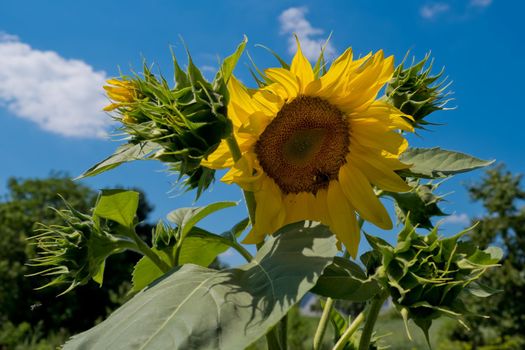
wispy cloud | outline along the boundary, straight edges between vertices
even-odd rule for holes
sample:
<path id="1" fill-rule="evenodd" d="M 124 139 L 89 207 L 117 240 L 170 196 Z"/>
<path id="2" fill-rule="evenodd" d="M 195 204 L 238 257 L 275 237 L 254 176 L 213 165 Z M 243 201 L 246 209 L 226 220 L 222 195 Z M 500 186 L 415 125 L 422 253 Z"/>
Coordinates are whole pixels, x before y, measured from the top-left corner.
<path id="1" fill-rule="evenodd" d="M 460 213 L 462 214 L 453 214 L 441 220 L 442 224 L 463 225 L 467 225 L 470 223 L 470 219 L 468 215 L 464 213 Z"/>
<path id="2" fill-rule="evenodd" d="M 0 107 L 6 108 L 14 115 L 38 124 L 44 130 L 69 137 L 92 138 L 103 137 L 112 120 L 101 110 L 108 102 L 102 91 L 102 86 L 107 78 L 106 73 L 102 71 L 96 71 L 88 64 L 80 60 L 64 58 L 54 51 L 42 51 L 33 48 L 29 45 L 20 41 L 16 36 L 0 32 Z"/>
<path id="3" fill-rule="evenodd" d="M 320 38 L 325 32 L 322 29 L 313 27 L 311 23 L 307 20 L 305 16 L 308 12 L 307 7 L 291 7 L 281 13 L 279 19 L 282 34 L 290 35 L 288 42 L 288 49 L 289 53 L 293 54 L 296 52 L 297 46 L 295 39 L 291 34 L 296 34 L 299 38 L 304 55 L 310 60 L 313 61 L 318 58 L 321 48 L 326 43 L 326 37 Z M 334 47 L 330 41 L 325 48 L 325 54 L 328 58 L 334 56 L 336 51 Z"/>
<path id="4" fill-rule="evenodd" d="M 492 0 L 470 0 L 470 4 L 471 6 L 483 8 L 489 6 L 492 2 Z"/>
<path id="5" fill-rule="evenodd" d="M 449 11 L 450 10 L 450 6 L 446 3 L 440 2 L 435 3 L 427 4 L 420 8 L 420 14 L 423 18 L 428 19 L 433 19 L 442 14 Z"/>

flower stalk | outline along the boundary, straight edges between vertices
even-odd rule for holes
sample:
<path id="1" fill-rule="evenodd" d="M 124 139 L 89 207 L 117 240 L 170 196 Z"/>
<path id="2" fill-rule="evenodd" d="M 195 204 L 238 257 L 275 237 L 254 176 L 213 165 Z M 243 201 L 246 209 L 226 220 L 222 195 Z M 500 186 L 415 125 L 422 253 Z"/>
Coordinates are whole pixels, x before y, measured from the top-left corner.
<path id="1" fill-rule="evenodd" d="M 320 321 L 317 328 L 314 338 L 313 345 L 313 349 L 316 350 L 320 349 L 322 342 L 328 323 L 333 306 L 334 300 L 331 298 L 327 298 Z"/>
<path id="2" fill-rule="evenodd" d="M 383 292 L 375 296 L 372 302 L 369 306 L 366 317 L 366 321 L 362 332 L 359 345 L 358 350 L 368 350 L 370 343 L 375 324 L 382 306 L 387 298 L 388 294 L 385 290 Z"/>
<path id="3" fill-rule="evenodd" d="M 334 346 L 333 350 L 340 350 L 344 349 L 345 346 L 350 338 L 355 332 L 363 322 L 365 319 L 365 313 L 361 312 L 353 321 L 345 331 Z"/>

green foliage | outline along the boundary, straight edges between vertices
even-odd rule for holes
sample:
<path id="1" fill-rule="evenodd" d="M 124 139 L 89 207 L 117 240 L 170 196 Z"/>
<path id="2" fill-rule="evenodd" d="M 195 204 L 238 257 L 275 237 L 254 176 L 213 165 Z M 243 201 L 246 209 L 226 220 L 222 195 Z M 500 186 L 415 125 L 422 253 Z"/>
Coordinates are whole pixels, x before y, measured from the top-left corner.
<path id="1" fill-rule="evenodd" d="M 503 249 L 504 255 L 501 268 L 496 271 L 489 271 L 483 278 L 483 283 L 491 288 L 502 291 L 490 298 L 490 303 L 478 303 L 473 300 L 466 300 L 466 305 L 477 314 L 491 316 L 487 318 L 475 317 L 467 317 L 467 322 L 472 331 L 466 331 L 456 327 L 449 332 L 455 343 L 473 349 L 522 349 L 525 345 L 525 281 L 525 207 L 523 203 L 525 192 L 521 183 L 522 175 L 513 174 L 502 166 L 498 166 L 486 171 L 485 175 L 481 181 L 469 187 L 471 198 L 482 203 L 486 211 L 485 215 L 475 220 L 480 222 L 472 231 L 469 237 L 472 243 L 485 247 L 491 244 L 496 244 Z"/>
<path id="2" fill-rule="evenodd" d="M 334 299 L 340 299 L 351 300 L 357 302 L 362 302 L 373 298 L 380 290 L 376 280 L 366 275 L 359 265 L 347 259 L 336 257 L 333 263 L 326 268 L 313 289 L 312 292 L 326 297 L 330 297 Z"/>
<path id="3" fill-rule="evenodd" d="M 420 62 L 416 63 L 413 61 L 411 66 L 407 68 L 404 67 L 404 62 L 399 65 L 394 72 L 393 77 L 387 86 L 385 94 L 389 102 L 403 112 L 413 117 L 413 120 L 406 118 L 414 127 L 424 129 L 424 126 L 431 124 L 424 118 L 435 111 L 443 110 L 450 99 L 446 98 L 451 94 L 445 90 L 450 86 L 446 78 L 442 79 L 445 69 L 433 76 L 432 71 L 433 60 L 427 65 L 431 54 L 427 54 Z"/>
<path id="4" fill-rule="evenodd" d="M 189 263 L 207 267 L 216 259 L 218 255 L 224 252 L 229 248 L 236 245 L 236 241 L 239 236 L 247 227 L 249 220 L 245 219 L 238 223 L 230 230 L 220 235 L 215 234 L 195 226 L 200 221 L 216 211 L 236 205 L 236 202 L 217 202 L 202 207 L 182 208 L 175 210 L 168 214 L 168 219 L 177 225 L 174 229 L 161 222 L 155 228 L 152 238 L 153 252 L 170 267 L 173 267 Z M 144 256 L 136 265 L 133 272 L 133 291 L 139 291 L 163 275 L 163 271 L 148 257 Z"/>
<path id="5" fill-rule="evenodd" d="M 102 190 L 94 209 L 94 215 L 104 219 L 111 220 L 129 229 L 133 229 L 135 221 L 135 218 L 139 202 L 139 193 L 135 191 L 118 190 Z"/>
<path id="6" fill-rule="evenodd" d="M 492 294 L 477 281 L 490 267 L 496 266 L 502 255 L 502 251 L 494 247 L 481 251 L 473 243 L 458 240 L 469 231 L 464 231 L 454 236 L 447 238 L 438 238 L 437 227 L 425 236 L 419 234 L 407 219 L 404 229 L 398 234 L 398 241 L 395 248 L 379 238 L 368 235 L 366 237 L 376 253 L 380 255 L 381 264 L 376 266 L 376 275 L 378 280 L 391 296 L 395 306 L 400 311 L 406 324 L 410 318 L 423 330 L 428 340 L 428 332 L 433 320 L 441 316 L 446 316 L 455 318 L 462 322 L 463 315 L 469 313 L 461 299 L 476 297 L 486 297 Z M 481 287 L 486 293 L 479 293 Z"/>
<path id="7" fill-rule="evenodd" d="M 401 193 L 389 192 L 384 192 L 384 194 L 392 197 L 395 201 L 395 211 L 399 222 L 405 222 L 410 216 L 410 221 L 415 225 L 422 228 L 432 229 L 433 225 L 430 219 L 435 216 L 445 216 L 446 214 L 442 212 L 438 205 L 439 202 L 443 200 L 443 197 L 435 194 L 440 184 L 436 184 L 429 182 L 425 184 L 421 184 L 419 180 L 415 181 L 409 181 L 408 184 L 413 188 L 408 192 Z"/>
<path id="8" fill-rule="evenodd" d="M 89 212 L 96 200 L 96 192 L 59 174 L 55 174 L 45 179 L 9 179 L 7 186 L 7 194 L 0 201 L 0 349 L 29 349 L 33 350 L 54 349 L 64 341 L 70 334 L 89 328 L 123 302 L 130 286 L 128 282 L 132 265 L 138 260 L 138 256 L 130 252 L 109 257 L 106 269 L 111 278 L 106 280 L 102 287 L 94 283 L 89 283 L 57 298 L 57 290 L 51 288 L 35 291 L 36 288 L 50 282 L 48 278 L 40 276 L 28 278 L 25 276 L 35 271 L 25 264 L 37 255 L 33 246 L 26 240 L 35 234 L 36 222 L 41 222 L 47 225 L 63 225 L 63 218 L 59 215 L 60 210 L 67 210 L 63 201 L 57 194 L 61 194 L 73 207 L 82 212 Z M 142 195 L 138 212 L 140 220 L 145 220 L 151 208 Z M 136 230 L 142 235 L 148 234 L 152 229 L 146 224 L 140 224 Z M 48 208 L 53 207 L 58 210 L 52 210 Z"/>
<path id="9" fill-rule="evenodd" d="M 253 261 L 241 267 L 218 271 L 188 264 L 174 270 L 168 275 L 142 291 L 103 322 L 90 330 L 74 337 L 65 345 L 64 349 L 111 347 L 117 349 L 127 349 L 131 347 L 185 349 L 241 349 L 249 345 L 268 332 L 315 283 L 323 270 L 332 260 L 337 251 L 334 237 L 325 226 L 305 227 L 303 222 L 286 226 L 276 233 L 276 237 L 269 239 L 259 251 Z"/>
<path id="10" fill-rule="evenodd" d="M 38 256 L 30 260 L 30 266 L 43 268 L 29 276 L 41 275 L 51 277 L 52 281 L 41 287 L 43 288 L 61 284 L 70 284 L 62 294 L 67 293 L 77 286 L 85 284 L 91 279 L 102 285 L 106 259 L 111 255 L 120 253 L 126 249 L 132 249 L 140 251 L 135 242 L 136 213 L 139 205 L 139 193 L 135 191 L 117 190 L 104 190 L 97 201 L 92 215 L 83 214 L 65 202 L 67 209 L 57 211 L 63 221 L 63 224 L 48 225 L 41 225 L 40 233 L 31 239 L 38 248 Z"/>
<path id="11" fill-rule="evenodd" d="M 485 161 L 463 153 L 445 150 L 437 147 L 433 148 L 409 148 L 400 155 L 400 160 L 405 163 L 410 164 L 411 168 L 398 171 L 399 174 L 406 177 L 423 178 L 428 178 L 433 179 L 438 178 L 442 178 L 461 173 L 466 172 L 485 167 L 493 163 L 493 161 Z"/>
<path id="12" fill-rule="evenodd" d="M 175 235 L 176 240 L 184 240 L 192 228 L 200 221 L 210 214 L 219 210 L 237 205 L 237 202 L 216 202 L 203 207 L 183 208 L 177 209 L 168 214 L 168 220 L 177 225 L 176 236 Z"/>
<path id="13" fill-rule="evenodd" d="M 221 141 L 231 133 L 231 122 L 227 116 L 228 92 L 226 86 L 238 61 L 246 45 L 246 36 L 233 54 L 224 60 L 213 82 L 206 81 L 188 53 L 187 71 L 182 70 L 173 54 L 176 86 L 171 88 L 162 75 L 156 76 L 145 63 L 141 75 L 136 74 L 132 77 L 122 76 L 120 82 L 126 86 L 132 99 L 124 103 L 114 103 L 119 116 L 118 120 L 122 122 L 122 131 L 130 137 L 128 143 L 118 148 L 114 154 L 87 170 L 81 177 L 92 176 L 111 169 L 125 162 L 141 159 L 155 159 L 167 163 L 171 170 L 179 173 L 181 178 L 184 177 L 184 184 L 188 190 L 197 189 L 197 198 L 201 195 L 202 191 L 209 187 L 214 179 L 214 170 L 201 166 L 200 162 L 215 150 Z"/>
<path id="14" fill-rule="evenodd" d="M 142 160 L 151 159 L 154 157 L 154 153 L 161 150 L 161 146 L 155 142 L 147 141 L 135 143 L 129 143 L 119 146 L 116 151 L 112 155 L 85 171 L 79 178 L 94 176 L 114 168 L 124 163 L 136 160 Z"/>

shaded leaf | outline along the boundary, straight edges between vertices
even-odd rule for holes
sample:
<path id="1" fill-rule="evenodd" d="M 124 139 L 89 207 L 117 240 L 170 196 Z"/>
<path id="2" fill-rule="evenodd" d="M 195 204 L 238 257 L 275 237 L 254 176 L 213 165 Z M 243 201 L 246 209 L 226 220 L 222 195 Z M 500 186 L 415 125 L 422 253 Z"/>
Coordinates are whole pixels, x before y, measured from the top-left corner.
<path id="1" fill-rule="evenodd" d="M 63 346 L 65 350 L 85 348 L 140 349 L 243 349 L 268 332 L 307 291 L 313 287 L 322 272 L 337 252 L 335 237 L 325 226 L 305 227 L 303 222 L 286 226 L 280 230 L 282 234 L 269 239 L 260 250 L 252 262 L 241 267 L 218 271 L 192 265 L 185 265 L 145 289 L 116 311 L 107 319 L 92 329 L 75 336 Z"/>
<path id="2" fill-rule="evenodd" d="M 312 291 L 317 294 L 335 299 L 343 299 L 361 302 L 371 299 L 380 291 L 380 287 L 375 280 L 366 276 L 364 271 L 356 264 L 347 259 L 335 257 L 333 263 L 327 267 L 319 279 Z"/>

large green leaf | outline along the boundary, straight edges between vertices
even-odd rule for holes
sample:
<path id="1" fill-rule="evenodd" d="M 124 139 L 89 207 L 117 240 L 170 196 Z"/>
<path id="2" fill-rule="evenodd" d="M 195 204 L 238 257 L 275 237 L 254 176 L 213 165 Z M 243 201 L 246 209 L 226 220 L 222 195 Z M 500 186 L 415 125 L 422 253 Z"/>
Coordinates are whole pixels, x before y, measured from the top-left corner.
<path id="1" fill-rule="evenodd" d="M 201 220 L 212 213 L 225 208 L 231 207 L 237 205 L 237 202 L 217 202 L 201 207 L 180 208 L 173 211 L 168 214 L 167 219 L 178 226 L 178 237 L 180 240 L 184 240 L 186 236 L 195 225 Z"/>
<path id="2" fill-rule="evenodd" d="M 424 178 L 441 178 L 473 170 L 490 165 L 494 161 L 485 161 L 463 153 L 445 150 L 437 148 L 409 148 L 400 156 L 400 160 L 404 162 L 413 165 L 408 169 L 398 171 L 401 175 L 406 176 Z"/>
<path id="3" fill-rule="evenodd" d="M 252 262 L 237 268 L 218 271 L 192 265 L 185 265 L 177 269 L 141 292 L 111 315 L 108 319 L 91 329 L 74 337 L 66 343 L 63 349 L 243 349 L 268 332 L 306 292 L 311 289 L 326 266 L 330 264 L 337 251 L 335 238 L 325 226 L 305 227 L 303 223 L 296 223 L 282 228 L 277 236 L 268 240 L 260 250 Z"/>
<path id="4" fill-rule="evenodd" d="M 94 209 L 94 214 L 100 217 L 114 221 L 128 228 L 132 228 L 139 201 L 139 193 L 135 191 L 121 190 L 102 190 L 101 196 L 100 196 Z"/>
<path id="5" fill-rule="evenodd" d="M 121 146 L 117 149 L 115 153 L 92 167 L 79 176 L 77 179 L 93 176 L 112 169 L 126 162 L 137 160 L 147 159 L 153 153 L 161 149 L 160 145 L 154 142 L 147 141 L 134 144 L 128 143 Z"/>
<path id="6" fill-rule="evenodd" d="M 326 297 L 330 297 L 336 299 L 343 299 L 361 302 L 371 299 L 380 291 L 379 286 L 375 280 L 366 276 L 361 267 L 347 259 L 335 257 L 333 263 L 327 267 L 312 290 L 315 293 Z"/>

